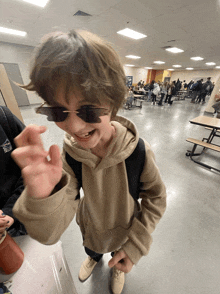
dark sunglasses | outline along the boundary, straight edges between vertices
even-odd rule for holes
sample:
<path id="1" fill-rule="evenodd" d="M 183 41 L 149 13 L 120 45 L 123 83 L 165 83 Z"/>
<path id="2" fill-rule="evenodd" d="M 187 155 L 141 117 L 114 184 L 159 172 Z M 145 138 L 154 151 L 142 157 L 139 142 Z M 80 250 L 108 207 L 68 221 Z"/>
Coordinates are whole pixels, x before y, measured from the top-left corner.
<path id="1" fill-rule="evenodd" d="M 49 121 L 58 122 L 62 122 L 68 117 L 68 113 L 73 112 L 80 118 L 85 122 L 90 123 L 100 123 L 101 121 L 100 116 L 108 115 L 109 111 L 109 110 L 105 108 L 98 108 L 92 105 L 86 105 L 82 106 L 78 109 L 75 111 L 68 111 L 66 108 L 62 107 L 43 107 L 43 105 L 47 102 L 44 102 L 41 106 L 35 109 L 36 113 L 47 115 L 47 120 Z"/>

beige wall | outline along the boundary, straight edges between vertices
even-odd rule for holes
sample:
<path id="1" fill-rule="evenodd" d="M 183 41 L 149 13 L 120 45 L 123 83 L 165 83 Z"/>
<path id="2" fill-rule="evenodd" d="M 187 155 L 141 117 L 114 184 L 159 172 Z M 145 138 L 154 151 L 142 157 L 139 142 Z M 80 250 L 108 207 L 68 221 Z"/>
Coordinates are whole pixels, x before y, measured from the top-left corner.
<path id="1" fill-rule="evenodd" d="M 148 70 L 143 68 L 136 68 L 124 66 L 124 68 L 126 76 L 133 76 L 133 83 L 135 84 L 139 82 L 141 80 L 145 82 L 146 83 L 147 78 Z"/>
<path id="2" fill-rule="evenodd" d="M 29 76 L 30 62 L 34 47 L 7 43 L 1 42 L 0 43 L 0 62 L 7 63 L 17 63 L 20 69 L 21 75 L 25 84 L 29 83 Z M 32 104 L 41 103 L 42 101 L 35 93 L 27 91 L 28 98 L 31 105 Z"/>
<path id="3" fill-rule="evenodd" d="M 206 79 L 207 77 L 211 77 L 212 78 L 211 81 L 216 83 L 217 80 L 220 75 L 220 70 L 213 70 L 209 69 L 211 70 L 189 71 L 174 71 L 172 72 L 171 81 L 176 80 L 177 80 L 179 77 L 180 81 L 186 80 L 186 82 L 188 82 L 197 78 L 201 78 Z"/>

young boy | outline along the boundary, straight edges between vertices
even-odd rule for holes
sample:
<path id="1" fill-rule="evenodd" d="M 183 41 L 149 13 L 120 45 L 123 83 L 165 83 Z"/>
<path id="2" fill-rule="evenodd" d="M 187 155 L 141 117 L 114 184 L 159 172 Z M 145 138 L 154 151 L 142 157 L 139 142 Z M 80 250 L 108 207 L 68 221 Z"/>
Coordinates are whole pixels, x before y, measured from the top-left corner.
<path id="1" fill-rule="evenodd" d="M 54 121 L 58 127 L 66 131 L 61 162 L 58 146 L 54 145 L 50 147 L 49 152 L 44 150 L 40 135 L 47 129 L 42 126 L 30 125 L 15 140 L 18 148 L 13 152 L 13 157 L 21 167 L 26 186 L 25 190 L 14 207 L 14 213 L 25 225 L 29 235 L 43 244 L 53 244 L 57 242 L 72 220 L 75 214 L 82 233 L 84 247 L 88 256 L 82 264 L 79 273 L 79 279 L 84 282 L 91 274 L 95 266 L 104 253 L 111 252 L 115 255 L 109 262 L 109 267 L 113 269 L 111 284 L 112 292 L 116 294 L 121 293 L 124 285 L 124 273 L 128 273 L 141 257 L 148 253 L 151 242 L 151 234 L 165 210 L 166 202 L 166 195 L 165 188 L 154 160 L 154 156 L 147 142 L 144 142 L 145 150 L 145 157 L 141 174 L 138 180 L 140 185 L 139 196 L 141 200 L 141 204 L 131 196 L 129 187 L 134 178 L 128 181 L 127 168 L 125 162 L 134 151 L 139 141 L 137 130 L 132 122 L 124 118 L 116 116 L 117 111 L 123 106 L 126 92 L 126 81 L 123 68 L 116 53 L 110 45 L 98 37 L 85 31 L 81 32 L 72 31 L 68 33 L 53 33 L 45 38 L 37 51 L 30 77 L 31 81 L 25 88 L 37 92 L 49 107 L 42 106 L 37 109 L 38 113 L 47 114 L 49 120 Z M 84 192 L 84 197 L 79 200 L 79 190 L 81 186 Z M 82 163 L 81 168 L 77 171 L 75 167 L 77 161 Z"/>

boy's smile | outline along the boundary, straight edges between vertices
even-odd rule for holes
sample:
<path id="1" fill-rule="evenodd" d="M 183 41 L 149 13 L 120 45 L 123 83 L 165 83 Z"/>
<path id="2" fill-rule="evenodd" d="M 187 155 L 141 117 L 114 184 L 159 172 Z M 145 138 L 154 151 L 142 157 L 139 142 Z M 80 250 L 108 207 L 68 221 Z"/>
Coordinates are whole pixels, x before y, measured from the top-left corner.
<path id="1" fill-rule="evenodd" d="M 68 113 L 68 117 L 64 121 L 60 122 L 56 122 L 57 126 L 65 131 L 74 138 L 77 143 L 83 148 L 87 149 L 91 149 L 95 154 L 99 153 L 103 154 L 110 142 L 114 133 L 114 129 L 110 122 L 111 115 L 111 111 L 106 115 L 100 116 L 100 123 L 88 123 L 84 121 L 73 112 L 85 105 L 91 105 L 91 103 L 85 100 L 80 92 L 69 93 L 69 103 L 65 100 L 65 96 L 62 89 L 57 92 L 55 99 L 57 105 L 64 107 L 69 111 L 73 111 Z M 110 109 L 110 107 L 105 105 L 106 106 L 93 105 L 96 107 L 104 107 Z"/>

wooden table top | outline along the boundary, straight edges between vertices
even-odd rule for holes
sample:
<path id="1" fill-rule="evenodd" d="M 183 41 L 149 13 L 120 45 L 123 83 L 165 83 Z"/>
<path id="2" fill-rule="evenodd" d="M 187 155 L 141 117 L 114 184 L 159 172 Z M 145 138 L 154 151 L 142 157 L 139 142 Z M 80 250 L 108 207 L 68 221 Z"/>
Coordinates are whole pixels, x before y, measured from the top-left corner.
<path id="1" fill-rule="evenodd" d="M 199 125 L 207 127 L 215 128 L 220 129 L 220 119 L 215 117 L 199 116 L 195 118 L 191 120 L 190 119 L 190 123 Z"/>
<path id="2" fill-rule="evenodd" d="M 141 97 L 146 96 L 143 94 L 134 94 L 134 97 L 138 98 Z"/>

